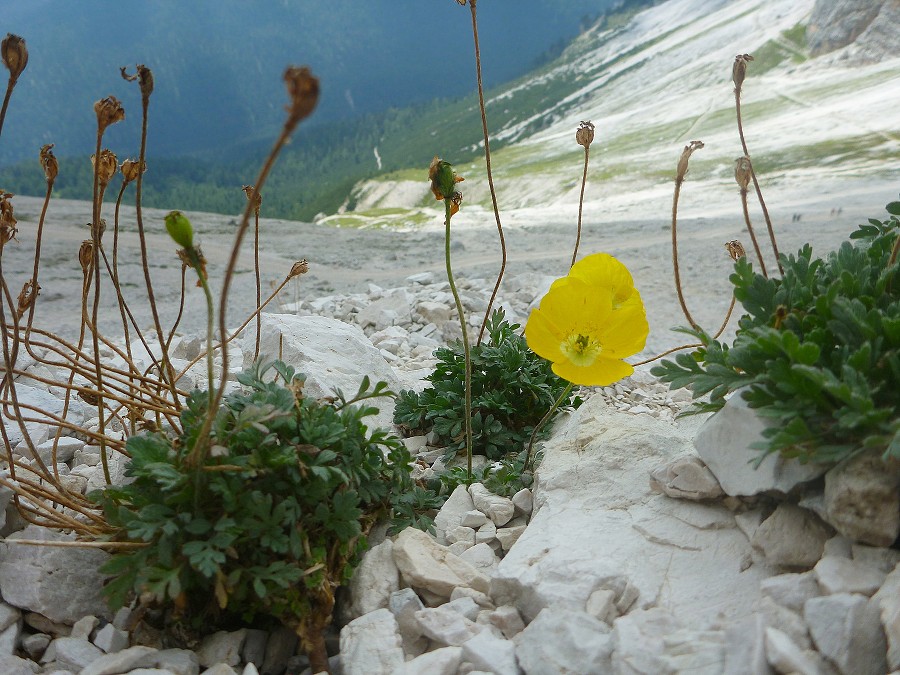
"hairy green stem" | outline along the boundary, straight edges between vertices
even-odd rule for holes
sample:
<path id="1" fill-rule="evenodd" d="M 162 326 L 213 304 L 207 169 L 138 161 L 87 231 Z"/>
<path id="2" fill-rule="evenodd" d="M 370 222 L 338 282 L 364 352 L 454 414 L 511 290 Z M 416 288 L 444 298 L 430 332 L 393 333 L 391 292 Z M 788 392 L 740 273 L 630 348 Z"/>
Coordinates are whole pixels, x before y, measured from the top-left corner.
<path id="1" fill-rule="evenodd" d="M 533 429 L 526 452 L 526 456 L 522 471 L 529 471 L 533 460 L 533 447 L 539 432 L 542 428 L 551 418 L 563 402 L 570 394 L 574 386 L 573 382 L 569 382 L 564 390 L 544 416 Z"/>
<path id="2" fill-rule="evenodd" d="M 575 264 L 580 243 L 582 231 L 582 224 L 583 204 L 589 160 L 589 145 L 584 145 L 584 163 L 583 174 L 580 192 L 579 203 L 577 227 L 577 233 L 570 269 Z"/>
<path id="3" fill-rule="evenodd" d="M 470 482 L 472 478 L 472 463 L 473 445 L 471 421 L 471 357 L 464 311 L 455 283 L 452 272 L 450 246 L 450 231 L 452 199 L 445 197 L 445 261 L 448 280 L 458 313 L 462 335 L 462 342 L 464 353 L 464 366 L 465 370 L 464 387 L 465 392 L 464 401 L 465 416 L 464 420 L 466 444 L 467 466 L 467 474 Z"/>

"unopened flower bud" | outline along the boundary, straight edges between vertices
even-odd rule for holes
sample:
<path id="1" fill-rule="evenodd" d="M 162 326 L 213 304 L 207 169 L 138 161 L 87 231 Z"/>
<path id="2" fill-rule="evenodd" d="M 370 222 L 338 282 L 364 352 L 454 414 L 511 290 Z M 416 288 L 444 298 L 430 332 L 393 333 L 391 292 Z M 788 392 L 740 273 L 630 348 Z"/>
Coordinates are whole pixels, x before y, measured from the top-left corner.
<path id="1" fill-rule="evenodd" d="M 319 96 L 319 81 L 307 67 L 301 67 L 291 66 L 286 69 L 283 78 L 286 84 L 291 102 L 287 108 L 289 115 L 288 124 L 292 126 L 310 115 L 316 107 Z"/>
<path id="2" fill-rule="evenodd" d="M 733 240 L 726 243 L 725 247 L 728 253 L 734 261 L 747 256 L 744 248 L 738 240 Z"/>
<path id="3" fill-rule="evenodd" d="M 309 267 L 308 263 L 306 259 L 302 259 L 302 260 L 295 262 L 291 269 L 289 273 L 288 278 L 293 278 L 304 274 L 308 272 Z"/>
<path id="4" fill-rule="evenodd" d="M 594 139 L 594 125 L 589 121 L 581 121 L 580 126 L 576 131 L 576 142 L 586 148 L 590 146 Z"/>
<path id="5" fill-rule="evenodd" d="M 261 198 L 261 194 L 256 193 L 254 186 L 250 185 L 244 185 L 242 188 L 248 200 L 253 200 L 255 194 L 255 201 L 253 205 L 254 211 L 258 215 L 260 210 L 262 197 Z"/>
<path id="6" fill-rule="evenodd" d="M 99 157 L 99 161 L 92 153 L 91 158 L 92 165 L 98 174 L 98 178 L 101 189 L 107 186 L 114 176 L 117 170 L 117 156 L 108 149 L 101 149 Z"/>
<path id="7" fill-rule="evenodd" d="M 457 176 L 450 163 L 442 160 L 436 155 L 429 166 L 429 178 L 431 182 L 431 189 L 436 199 L 440 201 L 447 199 L 453 199 L 457 191 L 455 187 L 456 183 L 464 181 L 462 177 Z"/>
<path id="8" fill-rule="evenodd" d="M 173 240 L 180 246 L 186 249 L 193 247 L 193 230 L 190 221 L 179 211 L 172 211 L 165 216 L 165 226 L 167 231 Z"/>
<path id="9" fill-rule="evenodd" d="M 94 103 L 94 110 L 97 116 L 98 124 L 98 128 L 101 133 L 109 126 L 125 119 L 125 111 L 118 99 L 113 96 L 109 96 Z"/>
<path id="10" fill-rule="evenodd" d="M 745 156 L 735 159 L 735 179 L 739 186 L 742 192 L 747 191 L 750 182 L 752 178 L 752 165 L 750 159 Z"/>
<path id="11" fill-rule="evenodd" d="M 684 148 L 677 166 L 676 177 L 676 181 L 680 183 L 683 181 L 688 171 L 689 160 L 694 151 L 704 148 L 704 142 L 697 140 L 691 140 Z"/>
<path id="12" fill-rule="evenodd" d="M 28 53 L 24 39 L 14 34 L 8 33 L 6 38 L 4 38 L 0 44 L 0 52 L 4 64 L 10 73 L 10 81 L 15 82 L 24 70 L 27 65 L 28 59 Z"/>
<path id="13" fill-rule="evenodd" d="M 45 144 L 40 151 L 40 162 L 45 174 L 46 179 L 48 183 L 54 182 L 58 174 L 58 162 L 52 151 L 54 144 Z"/>
<path id="14" fill-rule="evenodd" d="M 740 92 L 744 79 L 745 79 L 747 66 L 750 61 L 754 60 L 752 55 L 746 54 L 736 55 L 733 67 L 732 79 L 735 85 L 735 91 Z"/>
<path id="15" fill-rule="evenodd" d="M 137 179 L 139 174 L 146 172 L 146 162 L 141 162 L 137 160 L 128 159 L 123 161 L 121 168 L 125 183 L 130 183 Z"/>
<path id="16" fill-rule="evenodd" d="M 81 244 L 78 253 L 79 262 L 83 272 L 86 276 L 92 268 L 93 262 L 93 240 L 84 240 Z"/>

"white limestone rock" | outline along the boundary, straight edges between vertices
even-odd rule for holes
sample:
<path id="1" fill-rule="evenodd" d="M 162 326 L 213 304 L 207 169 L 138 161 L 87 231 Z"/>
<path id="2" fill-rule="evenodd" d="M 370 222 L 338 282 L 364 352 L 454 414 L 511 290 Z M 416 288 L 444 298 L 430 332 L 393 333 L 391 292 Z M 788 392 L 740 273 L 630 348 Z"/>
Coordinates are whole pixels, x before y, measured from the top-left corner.
<path id="1" fill-rule="evenodd" d="M 894 464 L 886 464 L 877 452 L 867 452 L 842 463 L 828 472 L 825 477 L 824 504 L 825 518 L 837 531 L 855 541 L 879 547 L 890 547 L 900 535 L 900 469 Z"/>
<path id="2" fill-rule="evenodd" d="M 421 633 L 433 641 L 444 646 L 459 646 L 484 630 L 484 626 L 478 624 L 459 613 L 445 606 L 426 608 L 416 612 L 415 617 L 419 625 Z"/>
<path id="3" fill-rule="evenodd" d="M 878 568 L 860 561 L 833 556 L 825 556 L 815 565 L 814 572 L 819 585 L 825 595 L 840 593 L 856 593 L 867 596 L 872 596 L 882 585 L 887 575 Z"/>
<path id="4" fill-rule="evenodd" d="M 772 515 L 764 521 L 756 531 L 752 539 L 753 546 L 762 552 L 770 564 L 780 567 L 799 568 L 808 568 L 814 566 L 822 556 L 825 543 L 831 536 L 828 527 L 809 511 L 788 503 L 780 503 Z"/>
<path id="5" fill-rule="evenodd" d="M 5 675 L 32 675 L 41 671 L 40 666 L 35 662 L 12 655 L 0 655 L 0 671 Z"/>
<path id="6" fill-rule="evenodd" d="M 872 600 L 879 609 L 882 626 L 886 636 L 888 647 L 887 660 L 889 667 L 893 670 L 900 669 L 900 563 L 896 568 L 889 574 L 879 591 L 874 595 Z"/>
<path id="7" fill-rule="evenodd" d="M 205 637 L 196 652 L 200 666 L 209 667 L 218 663 L 224 663 L 231 666 L 237 665 L 240 661 L 241 652 L 247 633 L 246 629 L 241 629 L 234 631 L 218 631 Z"/>
<path id="8" fill-rule="evenodd" d="M 482 542 L 468 549 L 460 555 L 461 559 L 470 564 L 477 570 L 487 577 L 492 576 L 500 561 L 492 548 L 486 543 Z"/>
<path id="9" fill-rule="evenodd" d="M 857 594 L 840 593 L 811 599 L 805 605 L 804 616 L 817 650 L 834 664 L 843 675 L 881 675 L 887 671 L 886 653 L 887 647 L 884 633 L 881 625 L 879 609 L 876 602 Z"/>
<path id="10" fill-rule="evenodd" d="M 525 625 L 517 609 L 509 604 L 495 609 L 488 614 L 488 620 L 490 624 L 499 629 L 503 636 L 508 639 L 512 639 L 524 629 Z"/>
<path id="11" fill-rule="evenodd" d="M 753 466 L 761 451 L 750 448 L 751 444 L 761 439 L 766 423 L 748 406 L 738 392 L 728 400 L 724 407 L 706 421 L 694 440 L 697 453 L 716 478 L 724 492 L 732 496 L 750 496 L 765 492 L 788 493 L 800 484 L 813 480 L 826 471 L 826 466 L 809 463 L 804 465 L 793 459 L 785 459 L 777 454 L 769 454 L 757 468 Z"/>
<path id="12" fill-rule="evenodd" d="M 354 620 L 342 628 L 340 636 L 340 655 L 344 675 L 394 675 L 403 667 L 405 660 L 399 628 L 393 614 L 387 609 L 379 609 Z"/>
<path id="13" fill-rule="evenodd" d="M 104 655 L 93 661 L 81 671 L 78 675 L 117 675 L 121 673 L 127 673 L 135 669 L 151 665 L 158 650 L 145 646 L 135 646 L 113 653 Z"/>
<path id="14" fill-rule="evenodd" d="M 53 530 L 30 525 L 23 530 L 9 536 L 5 542 L 0 543 L 0 591 L 6 602 L 21 609 L 38 613 L 55 622 L 71 624 L 87 615 L 111 619 L 112 615 L 101 592 L 106 578 L 96 570 L 109 559 L 109 554 L 97 549 L 66 547 L 17 545 L 11 542 L 19 539 L 55 541 L 72 541 L 75 537 Z"/>
<path id="15" fill-rule="evenodd" d="M 390 326 L 397 325 L 409 325 L 411 321 L 412 305 L 412 295 L 403 287 L 387 290 L 381 298 L 367 304 L 356 315 L 355 320 L 363 329 L 372 328 L 376 331 L 380 331 Z"/>
<path id="16" fill-rule="evenodd" d="M 721 616 L 729 621 L 748 614 L 759 595 L 759 582 L 775 571 L 763 560 L 747 566 L 753 552 L 749 542 L 735 524 L 733 515 L 725 506 L 672 499 L 652 492 L 648 486 L 647 473 L 668 458 L 690 452 L 691 432 L 651 418 L 643 419 L 609 409 L 602 396 L 593 396 L 556 428 L 544 448 L 544 457 L 533 486 L 535 509 L 528 527 L 501 562 L 491 582 L 491 595 L 497 605 L 514 604 L 527 622 L 534 619 L 542 608 L 551 606 L 584 611 L 587 599 L 597 590 L 613 590 L 619 615 L 633 607 L 666 606 L 690 627 L 704 628 Z"/>
<path id="17" fill-rule="evenodd" d="M 349 584 L 352 601 L 349 608 L 350 618 L 356 618 L 378 609 L 387 607 L 391 594 L 399 589 L 399 572 L 393 560 L 393 543 L 389 538 L 366 551 Z"/>
<path id="18" fill-rule="evenodd" d="M 460 526 L 462 519 L 466 514 L 474 509 L 474 504 L 465 485 L 459 485 L 454 490 L 434 518 L 435 532 L 436 539 L 439 544 L 447 544 L 446 532 Z"/>
<path id="19" fill-rule="evenodd" d="M 462 656 L 463 660 L 472 664 L 477 668 L 496 675 L 520 675 L 521 672 L 517 664 L 516 653 L 516 647 L 511 641 L 497 637 L 489 631 L 482 631 L 462 644 Z"/>
<path id="20" fill-rule="evenodd" d="M 822 596 L 814 571 L 810 571 L 801 573 L 789 573 L 777 575 L 764 580 L 760 583 L 760 590 L 763 596 L 767 596 L 782 606 L 802 614 L 807 599 Z"/>
<path id="21" fill-rule="evenodd" d="M 462 659 L 462 647 L 451 646 L 437 649 L 423 654 L 405 663 L 397 675 L 456 675 Z"/>
<path id="22" fill-rule="evenodd" d="M 655 491 L 661 492 L 672 498 L 678 498 L 696 501 L 720 498 L 724 493 L 715 476 L 698 457 L 691 455 L 686 455 L 670 461 L 655 468 L 650 474 L 650 487 Z"/>
<path id="23" fill-rule="evenodd" d="M 394 543 L 394 560 L 405 582 L 416 589 L 421 589 L 448 599 L 454 588 L 461 586 L 466 586 L 484 593 L 489 592 L 490 584 L 489 579 L 468 563 L 448 551 L 426 533 L 411 527 L 399 534 Z"/>
<path id="24" fill-rule="evenodd" d="M 52 641 L 41 659 L 42 664 L 54 662 L 58 668 L 71 670 L 75 672 L 79 672 L 104 655 L 100 649 L 89 642 L 81 639 L 68 637 L 61 637 Z"/>
<path id="25" fill-rule="evenodd" d="M 797 675 L 820 675 L 826 671 L 826 665 L 820 655 L 812 649 L 802 649 L 792 641 L 788 635 L 778 629 L 769 627 L 765 629 L 765 639 L 766 651 L 769 664 L 779 673 L 797 673 Z"/>
<path id="26" fill-rule="evenodd" d="M 260 357 L 271 359 L 278 358 L 281 352 L 281 359 L 306 375 L 304 394 L 317 398 L 332 396 L 338 387 L 348 396 L 355 394 L 363 378 L 367 375 L 373 385 L 379 381 L 386 381 L 390 389 L 397 390 L 400 382 L 396 374 L 379 350 L 375 347 L 358 326 L 319 316 L 300 316 L 263 313 L 261 321 Z M 377 405 L 380 412 L 369 421 L 382 427 L 392 428 L 394 403 L 388 399 L 379 399 Z M 251 331 L 243 338 L 244 368 L 252 363 L 255 344 L 255 331 Z"/>
<path id="27" fill-rule="evenodd" d="M 527 526 L 523 525 L 517 525 L 519 526 L 498 528 L 496 536 L 502 547 L 505 552 L 508 552 L 525 531 Z"/>
<path id="28" fill-rule="evenodd" d="M 513 639 L 516 647 L 516 656 L 526 675 L 549 675 L 611 672 L 612 639 L 609 626 L 583 611 L 555 608 L 544 608 L 532 622 Z"/>
<path id="29" fill-rule="evenodd" d="M 523 488 L 514 494 L 511 499 L 514 505 L 516 514 L 528 517 L 532 514 L 533 508 L 533 494 L 530 488 Z"/>
<path id="30" fill-rule="evenodd" d="M 486 515 L 498 528 L 506 524 L 513 518 L 515 507 L 512 501 L 508 498 L 497 495 L 491 492 L 480 483 L 474 483 L 468 487 L 474 504 L 474 507 Z"/>
<path id="31" fill-rule="evenodd" d="M 673 616 L 661 608 L 653 608 L 646 610 L 637 610 L 619 618 L 615 621 L 611 635 L 613 646 L 613 656 L 612 660 L 614 672 L 624 675 L 653 675 L 672 672 L 667 669 L 664 657 L 666 636 L 672 634 L 680 627 Z"/>
<path id="32" fill-rule="evenodd" d="M 54 416 L 62 417 L 64 401 L 50 393 L 46 389 L 17 383 L 15 387 L 15 392 L 19 404 L 22 408 L 23 416 L 37 420 L 22 423 L 26 430 L 33 444 L 37 445 L 44 442 L 49 435 Z M 84 421 L 89 407 L 79 399 L 71 397 L 65 419 L 75 426 L 80 426 Z M 7 437 L 10 447 L 18 445 L 24 438 L 20 424 L 15 420 L 3 418 L 3 423 L 6 428 Z"/>
<path id="33" fill-rule="evenodd" d="M 458 599 L 464 598 L 468 598 L 477 604 L 480 609 L 485 609 L 492 610 L 496 607 L 490 597 L 486 594 L 467 587 L 457 587 L 452 592 L 450 598 L 451 602 Z"/>
<path id="34" fill-rule="evenodd" d="M 767 660 L 765 637 L 765 623 L 763 617 L 757 613 L 733 622 L 728 622 L 725 628 L 724 640 L 725 660 L 723 675 L 771 675 L 772 671 Z"/>
<path id="35" fill-rule="evenodd" d="M 460 525 L 468 528 L 477 529 L 484 525 L 488 522 L 488 517 L 480 511 L 474 509 L 466 512 L 461 518 Z"/>

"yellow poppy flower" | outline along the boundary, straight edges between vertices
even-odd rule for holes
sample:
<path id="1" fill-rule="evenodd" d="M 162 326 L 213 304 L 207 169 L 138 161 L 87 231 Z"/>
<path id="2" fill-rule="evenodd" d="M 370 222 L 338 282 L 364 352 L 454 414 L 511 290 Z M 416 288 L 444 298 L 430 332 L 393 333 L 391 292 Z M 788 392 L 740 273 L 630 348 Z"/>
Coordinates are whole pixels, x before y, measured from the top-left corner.
<path id="1" fill-rule="evenodd" d="M 528 345 L 537 354 L 551 361 L 553 372 L 574 384 L 605 386 L 633 373 L 633 367 L 622 360 L 644 349 L 649 329 L 642 301 L 625 266 L 608 254 L 595 254 L 580 261 L 571 269 L 569 275 L 554 282 L 537 309 L 532 311 L 527 324 L 525 334 Z"/>

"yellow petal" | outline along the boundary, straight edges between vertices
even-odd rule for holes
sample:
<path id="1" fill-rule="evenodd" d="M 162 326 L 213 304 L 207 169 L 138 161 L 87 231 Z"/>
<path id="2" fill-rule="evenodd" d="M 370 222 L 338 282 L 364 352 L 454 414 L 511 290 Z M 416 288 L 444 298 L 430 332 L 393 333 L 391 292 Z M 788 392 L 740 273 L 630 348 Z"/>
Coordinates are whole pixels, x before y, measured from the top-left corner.
<path id="1" fill-rule="evenodd" d="M 582 367 L 576 366 L 567 361 L 553 364 L 552 369 L 558 376 L 575 384 L 586 386 L 606 386 L 632 374 L 634 370 L 632 366 L 620 360 L 600 357 L 592 365 Z"/>
<path id="2" fill-rule="evenodd" d="M 567 278 L 556 281 L 540 303 L 540 309 L 560 330 L 563 335 L 576 331 L 586 333 L 588 326 L 603 324 L 612 310 L 612 292 L 606 288 L 590 286 L 579 279 Z"/>
<path id="3" fill-rule="evenodd" d="M 603 253 L 599 253 L 590 255 L 575 263 L 570 270 L 569 277 L 580 279 L 589 285 L 605 287 L 611 289 L 616 305 L 625 302 L 634 290 L 634 284 L 632 277 L 626 266 L 609 254 Z"/>
<path id="4" fill-rule="evenodd" d="M 563 333 L 548 317 L 541 309 L 534 309 L 530 315 L 525 330 L 525 338 L 530 349 L 540 356 L 551 361 L 560 361 L 565 359 L 560 350 L 560 346 L 564 337 Z"/>
<path id="5" fill-rule="evenodd" d="M 649 331 L 649 327 L 643 307 L 640 301 L 640 296 L 635 292 L 635 300 L 630 299 L 622 307 L 611 312 L 607 322 L 600 332 L 599 339 L 607 356 L 618 358 L 624 358 L 639 352 L 644 348 Z"/>

